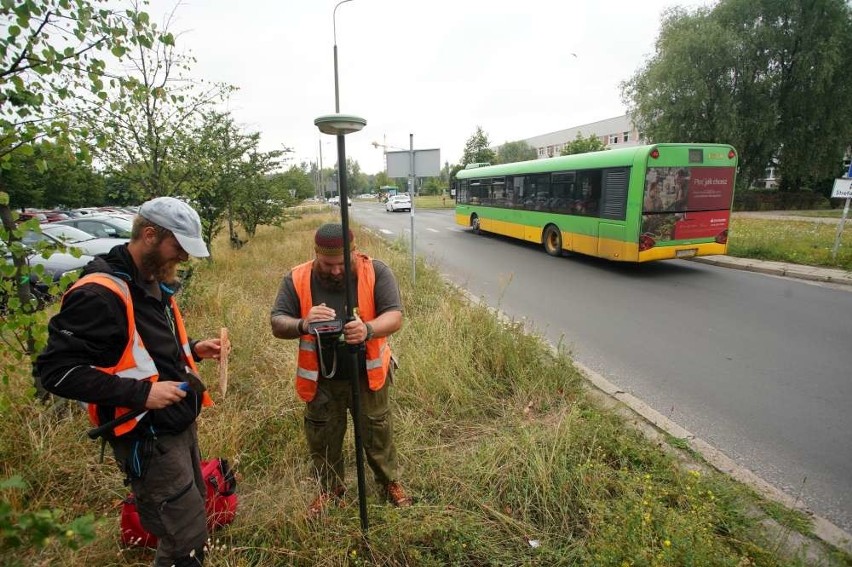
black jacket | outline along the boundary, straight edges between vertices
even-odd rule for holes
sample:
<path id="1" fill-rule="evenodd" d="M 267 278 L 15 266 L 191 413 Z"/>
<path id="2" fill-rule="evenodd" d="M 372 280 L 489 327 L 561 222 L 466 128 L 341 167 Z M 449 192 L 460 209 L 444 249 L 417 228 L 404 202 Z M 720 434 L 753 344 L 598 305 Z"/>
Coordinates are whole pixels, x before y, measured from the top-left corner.
<path id="1" fill-rule="evenodd" d="M 151 382 L 114 376 L 97 370 L 95 366 L 110 367 L 118 362 L 128 341 L 126 312 L 123 301 L 107 288 L 99 285 L 83 285 L 66 294 L 60 311 L 50 320 L 47 346 L 37 359 L 34 371 L 40 378 L 45 389 L 61 397 L 107 406 L 143 408 L 151 387 Z M 185 365 L 172 319 L 169 298 L 174 291 L 160 284 L 161 298 L 154 297 L 140 285 L 138 272 L 126 245 L 115 246 L 107 255 L 97 257 L 84 268 L 84 273 L 107 273 L 127 281 L 131 291 L 136 327 L 158 370 L 160 380 L 184 381 Z M 193 417 L 184 416 L 183 421 L 195 419 L 199 403 L 189 394 L 178 406 L 187 401 Z M 189 424 L 181 423 L 164 429 L 183 428 Z M 182 411 L 179 407 L 150 413 Z"/>

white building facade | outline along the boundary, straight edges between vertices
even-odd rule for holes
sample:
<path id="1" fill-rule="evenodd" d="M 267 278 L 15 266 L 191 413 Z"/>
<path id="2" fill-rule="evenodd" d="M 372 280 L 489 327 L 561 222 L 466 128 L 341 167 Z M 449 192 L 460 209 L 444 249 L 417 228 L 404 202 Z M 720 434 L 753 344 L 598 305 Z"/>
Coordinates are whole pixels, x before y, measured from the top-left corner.
<path id="1" fill-rule="evenodd" d="M 535 149 L 538 159 L 559 156 L 565 145 L 575 140 L 578 134 L 585 138 L 595 135 L 609 148 L 636 146 L 642 144 L 641 134 L 626 114 L 620 116 L 528 138 L 523 141 Z"/>

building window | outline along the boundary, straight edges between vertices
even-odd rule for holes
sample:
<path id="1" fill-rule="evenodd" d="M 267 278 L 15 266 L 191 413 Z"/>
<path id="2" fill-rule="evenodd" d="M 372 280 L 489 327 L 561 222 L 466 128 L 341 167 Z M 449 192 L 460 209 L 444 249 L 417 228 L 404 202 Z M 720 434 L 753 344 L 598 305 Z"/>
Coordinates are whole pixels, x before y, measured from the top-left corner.
<path id="1" fill-rule="evenodd" d="M 628 142 L 630 139 L 630 132 L 626 131 L 624 132 L 623 133 L 623 142 Z"/>
<path id="2" fill-rule="evenodd" d="M 618 135 L 616 134 L 613 134 L 609 135 L 609 143 L 612 144 L 617 144 L 618 142 Z"/>

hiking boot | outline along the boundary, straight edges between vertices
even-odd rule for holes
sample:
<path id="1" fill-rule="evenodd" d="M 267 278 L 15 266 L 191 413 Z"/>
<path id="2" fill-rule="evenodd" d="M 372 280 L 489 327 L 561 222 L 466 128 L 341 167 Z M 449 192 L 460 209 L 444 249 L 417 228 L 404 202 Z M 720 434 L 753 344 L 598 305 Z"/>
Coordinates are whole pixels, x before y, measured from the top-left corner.
<path id="1" fill-rule="evenodd" d="M 339 486 L 330 491 L 322 491 L 309 506 L 307 513 L 308 519 L 314 519 L 323 514 L 326 509 L 332 502 L 337 501 L 338 505 L 343 497 L 346 489 L 342 486 Z"/>
<path id="2" fill-rule="evenodd" d="M 412 499 L 408 497 L 400 483 L 396 481 L 392 481 L 385 485 L 386 494 L 388 501 L 397 507 L 409 507 L 412 503 Z"/>

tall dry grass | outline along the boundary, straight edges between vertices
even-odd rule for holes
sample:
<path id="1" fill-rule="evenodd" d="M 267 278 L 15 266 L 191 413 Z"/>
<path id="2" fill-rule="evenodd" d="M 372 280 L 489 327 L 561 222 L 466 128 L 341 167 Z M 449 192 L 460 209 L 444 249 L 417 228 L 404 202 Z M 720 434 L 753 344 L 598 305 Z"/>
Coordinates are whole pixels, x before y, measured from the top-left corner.
<path id="1" fill-rule="evenodd" d="M 433 271 L 419 264 L 415 290 L 404 246 L 388 243 L 357 227 L 355 243 L 361 249 L 388 262 L 398 276 L 406 312 L 405 326 L 391 341 L 401 364 L 391 393 L 403 481 L 415 499 L 415 506 L 400 511 L 387 505 L 368 481 L 369 540 L 360 538 L 351 435 L 347 439 L 350 497 L 348 505 L 310 523 L 304 512 L 316 493 L 302 432 L 302 403 L 293 392 L 296 342 L 273 339 L 268 316 L 281 279 L 290 267 L 312 257 L 311 238 L 317 225 L 332 218 L 326 213 L 289 221 L 281 227 L 265 227 L 241 250 L 231 250 L 223 240 L 214 244 L 215 261 L 199 264 L 181 299 L 191 335 L 202 338 L 228 326 L 233 344 L 227 397 L 216 396 L 216 365 L 205 361 L 201 371 L 217 402 L 199 421 L 204 455 L 228 457 L 239 472 L 241 508 L 235 524 L 213 535 L 208 566 L 483 565 L 730 565 L 807 565 L 812 559 L 781 554 L 778 538 L 763 531 L 750 493 L 722 476 L 699 469 L 692 470 L 638 434 L 613 413 L 599 409 L 584 395 L 583 381 L 567 356 L 556 356 L 535 337 L 525 334 L 520 325 L 500 323 L 486 308 L 469 305 Z M 18 509 L 61 508 L 68 519 L 92 510 L 99 519 L 97 541 L 77 551 L 50 542 L 44 550 L 0 554 L 0 562 L 27 565 L 143 565 L 151 562 L 151 551 L 122 549 L 118 543 L 118 504 L 127 491 L 110 457 L 99 463 L 97 446 L 83 436 L 88 424 L 74 405 L 59 413 L 31 400 L 25 368 L 3 394 L 0 448 L 2 475 L 22 474 L 31 485 L 12 505 Z M 847 556 L 824 556 L 826 564 L 850 565 Z"/>

